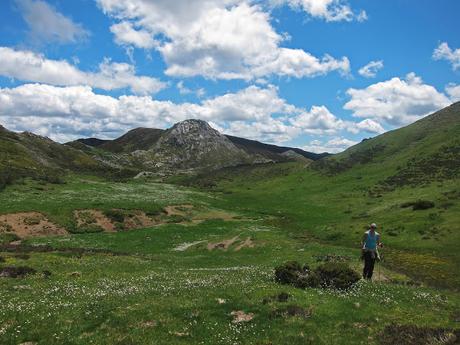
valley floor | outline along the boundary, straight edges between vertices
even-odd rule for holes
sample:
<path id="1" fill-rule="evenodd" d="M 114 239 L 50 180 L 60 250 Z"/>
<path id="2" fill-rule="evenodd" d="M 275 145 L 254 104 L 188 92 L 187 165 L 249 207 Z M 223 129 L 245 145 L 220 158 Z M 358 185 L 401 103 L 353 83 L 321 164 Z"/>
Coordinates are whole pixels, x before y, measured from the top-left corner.
<path id="1" fill-rule="evenodd" d="M 9 187 L 0 194 L 0 213 L 39 212 L 51 223 L 78 234 L 28 238 L 8 244 L 15 237 L 5 231 L 1 234 L 0 267 L 4 275 L 0 279 L 0 344 L 360 344 L 404 344 L 403 339 L 409 344 L 450 344 L 460 337 L 460 308 L 459 279 L 453 272 L 459 272 L 458 233 L 448 232 L 460 204 L 452 199 L 449 208 L 430 210 L 422 214 L 395 206 L 401 202 L 433 194 L 428 187 L 424 190 L 394 192 L 377 199 L 362 197 L 362 191 L 339 182 L 323 185 L 314 174 L 308 176 L 295 165 L 286 164 L 269 172 L 276 178 L 264 179 L 265 168 L 227 179 L 221 176 L 212 191 L 150 182 L 113 183 L 89 177 L 73 176 L 63 185 L 41 184 L 31 181 Z M 375 218 L 387 227 L 382 229 L 387 245 L 384 262 L 376 267 L 374 282 L 360 281 L 347 292 L 308 288 L 304 290 L 274 283 L 273 268 L 290 259 L 314 266 L 327 260 L 341 260 L 360 271 L 358 242 L 364 226 Z M 91 232 L 102 229 L 80 226 L 74 210 L 98 210 L 114 224 L 113 231 Z M 149 226 L 139 225 L 130 229 L 118 217 L 132 217 L 140 209 L 153 223 Z M 7 277 L 6 267 L 29 267 L 36 273 L 15 278 Z M 403 249 L 415 228 L 425 229 L 425 234 L 418 233 L 410 252 Z M 446 183 L 436 197 L 455 189 L 455 183 Z M 430 232 L 437 219 L 439 233 Z M 404 217 L 404 222 L 399 228 L 395 220 Z M 450 240 L 445 241 L 444 234 L 450 234 Z"/>

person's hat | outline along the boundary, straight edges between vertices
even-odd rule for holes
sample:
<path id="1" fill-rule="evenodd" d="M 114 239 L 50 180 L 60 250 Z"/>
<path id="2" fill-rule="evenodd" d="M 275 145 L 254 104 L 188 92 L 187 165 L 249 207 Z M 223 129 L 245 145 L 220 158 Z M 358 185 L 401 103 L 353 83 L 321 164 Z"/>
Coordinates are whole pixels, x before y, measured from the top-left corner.
<path id="1" fill-rule="evenodd" d="M 369 226 L 372 228 L 377 228 L 377 225 L 374 223 L 373 223 Z"/>

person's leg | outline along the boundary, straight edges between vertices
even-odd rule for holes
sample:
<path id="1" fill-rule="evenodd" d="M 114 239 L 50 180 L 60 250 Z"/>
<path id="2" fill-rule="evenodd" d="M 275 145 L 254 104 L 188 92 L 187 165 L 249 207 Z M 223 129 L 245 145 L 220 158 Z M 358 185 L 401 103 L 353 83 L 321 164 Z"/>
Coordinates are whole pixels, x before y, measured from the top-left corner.
<path id="1" fill-rule="evenodd" d="M 370 264 L 371 257 L 369 252 L 366 251 L 364 254 L 364 265 L 363 274 L 363 278 L 368 279 Z"/>
<path id="2" fill-rule="evenodd" d="M 374 267 L 376 259 L 374 255 L 373 257 L 372 254 L 370 257 L 368 269 L 368 279 L 371 279 L 373 274 Z"/>

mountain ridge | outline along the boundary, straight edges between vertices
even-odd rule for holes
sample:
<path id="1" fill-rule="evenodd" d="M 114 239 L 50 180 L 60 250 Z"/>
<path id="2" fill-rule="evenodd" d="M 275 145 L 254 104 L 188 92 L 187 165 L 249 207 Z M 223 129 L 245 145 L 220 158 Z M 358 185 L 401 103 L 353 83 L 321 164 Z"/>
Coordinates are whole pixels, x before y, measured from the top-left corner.
<path id="1" fill-rule="evenodd" d="M 75 140 L 89 146 L 95 147 L 115 153 L 126 153 L 138 150 L 145 150 L 154 145 L 162 134 L 167 130 L 152 128 L 139 127 L 130 130 L 121 136 L 111 140 L 106 140 L 95 138 L 83 138 Z M 311 160 L 318 160 L 331 154 L 327 153 L 315 153 L 306 151 L 296 147 L 280 146 L 272 144 L 268 144 L 258 141 L 230 135 L 222 134 L 225 136 L 238 147 L 250 154 L 258 154 L 268 159 L 277 160 L 282 160 L 281 154 L 287 151 L 291 150 Z M 71 144 L 74 142 L 70 142 L 66 144 Z M 184 120 L 187 121 L 194 119 Z"/>

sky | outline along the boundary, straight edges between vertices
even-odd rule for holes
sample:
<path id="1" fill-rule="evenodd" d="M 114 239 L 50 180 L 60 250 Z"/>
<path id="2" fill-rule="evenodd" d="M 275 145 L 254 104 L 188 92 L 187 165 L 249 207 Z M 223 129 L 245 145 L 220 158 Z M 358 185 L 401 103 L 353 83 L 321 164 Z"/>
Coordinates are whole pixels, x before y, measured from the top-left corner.
<path id="1" fill-rule="evenodd" d="M 362 140 L 409 124 L 460 99 L 460 0 L 376 1 L 351 0 L 27 0 L 0 0 L 0 124 L 13 131 L 30 131 L 63 143 L 83 137 L 113 139 L 136 127 L 167 128 L 177 122 L 192 118 L 206 120 L 216 129 L 224 133 L 281 145 L 299 147 L 312 152 L 339 152 Z"/>

